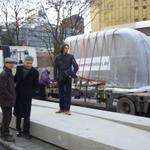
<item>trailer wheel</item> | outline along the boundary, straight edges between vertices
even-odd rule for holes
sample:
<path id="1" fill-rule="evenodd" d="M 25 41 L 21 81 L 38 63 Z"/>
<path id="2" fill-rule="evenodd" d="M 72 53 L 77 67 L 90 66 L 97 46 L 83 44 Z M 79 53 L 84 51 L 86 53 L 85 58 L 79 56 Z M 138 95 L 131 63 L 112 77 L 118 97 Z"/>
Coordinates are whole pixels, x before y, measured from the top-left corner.
<path id="1" fill-rule="evenodd" d="M 120 98 L 117 103 L 117 112 L 126 114 L 130 114 L 134 115 L 136 111 L 135 112 L 135 107 L 133 102 L 128 98 L 126 97 L 122 97 L 124 98 Z"/>

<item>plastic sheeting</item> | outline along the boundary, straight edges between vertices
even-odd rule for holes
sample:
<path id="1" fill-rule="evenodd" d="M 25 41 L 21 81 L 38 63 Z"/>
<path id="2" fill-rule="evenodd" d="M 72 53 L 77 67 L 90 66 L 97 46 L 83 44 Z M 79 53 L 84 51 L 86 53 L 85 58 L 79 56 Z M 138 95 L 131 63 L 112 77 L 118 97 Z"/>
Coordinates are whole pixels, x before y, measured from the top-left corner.
<path id="1" fill-rule="evenodd" d="M 70 46 L 71 52 L 75 57 L 79 65 L 78 76 L 86 78 L 90 80 L 102 80 L 106 81 L 108 87 L 127 88 L 138 88 L 150 85 L 150 42 L 147 36 L 140 32 L 132 29 L 124 28 L 118 29 L 113 29 L 100 32 L 96 32 L 88 34 L 75 36 L 67 38 L 66 41 Z"/>

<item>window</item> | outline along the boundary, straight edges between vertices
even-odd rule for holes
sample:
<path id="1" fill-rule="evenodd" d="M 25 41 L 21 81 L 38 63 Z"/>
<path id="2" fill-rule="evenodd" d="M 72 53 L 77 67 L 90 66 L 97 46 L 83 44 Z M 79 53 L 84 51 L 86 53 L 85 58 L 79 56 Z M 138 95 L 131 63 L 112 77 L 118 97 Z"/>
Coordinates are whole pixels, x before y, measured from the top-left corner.
<path id="1" fill-rule="evenodd" d="M 139 21 L 138 18 L 135 18 L 134 20 L 135 22 Z"/>
<path id="2" fill-rule="evenodd" d="M 140 8 L 136 6 L 135 9 L 136 10 L 138 10 Z"/>
<path id="3" fill-rule="evenodd" d="M 143 6 L 143 9 L 146 9 L 147 7 L 148 6 Z"/>
<path id="4" fill-rule="evenodd" d="M 147 20 L 147 18 L 143 18 L 143 21 Z"/>

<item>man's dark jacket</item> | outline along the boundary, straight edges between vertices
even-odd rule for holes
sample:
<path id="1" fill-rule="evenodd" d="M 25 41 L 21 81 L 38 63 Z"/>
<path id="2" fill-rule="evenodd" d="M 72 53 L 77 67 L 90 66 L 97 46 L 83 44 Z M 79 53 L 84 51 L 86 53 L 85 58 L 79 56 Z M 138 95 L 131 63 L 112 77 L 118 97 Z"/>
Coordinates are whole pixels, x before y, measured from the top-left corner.
<path id="1" fill-rule="evenodd" d="M 5 107 L 10 107 L 14 106 L 16 98 L 15 89 L 14 78 L 10 69 L 4 68 L 4 69 L 0 75 L 0 106 Z"/>
<path id="2" fill-rule="evenodd" d="M 59 54 L 58 56 L 56 56 L 54 64 L 54 80 L 56 81 L 60 81 L 64 79 L 65 77 L 69 77 L 73 78 L 76 77 L 76 72 L 78 71 L 78 67 L 79 68 L 77 63 L 76 62 L 75 57 L 74 59 L 73 55 L 69 54 L 64 54 L 63 53 Z"/>
<path id="3" fill-rule="evenodd" d="M 14 110 L 14 115 L 18 117 L 26 118 L 30 117 L 31 107 L 32 97 L 35 91 L 35 90 L 38 86 L 38 78 L 39 74 L 37 70 L 35 68 L 31 68 L 27 75 L 24 78 L 23 71 L 23 66 L 18 66 L 17 69 L 15 77 L 16 87 L 16 102 Z"/>

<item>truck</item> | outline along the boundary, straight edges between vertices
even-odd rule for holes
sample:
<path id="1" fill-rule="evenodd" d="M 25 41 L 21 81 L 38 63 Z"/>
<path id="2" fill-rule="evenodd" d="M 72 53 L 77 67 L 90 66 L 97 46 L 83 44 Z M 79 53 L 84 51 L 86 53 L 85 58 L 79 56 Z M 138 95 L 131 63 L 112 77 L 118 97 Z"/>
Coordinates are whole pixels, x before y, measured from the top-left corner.
<path id="1" fill-rule="evenodd" d="M 36 47 L 22 46 L 9 46 L 11 54 L 11 58 L 13 58 L 17 63 L 17 65 L 21 65 L 23 62 L 26 56 L 30 55 L 31 56 L 34 58 L 33 65 L 33 67 L 38 67 L 37 58 Z"/>
<path id="2" fill-rule="evenodd" d="M 37 60 L 37 56 L 36 49 L 35 47 L 21 46 L 13 46 L 1 45 L 0 48 L 0 73 L 3 69 L 4 63 L 4 58 L 9 57 L 13 58 L 16 62 L 16 66 L 18 65 L 22 65 L 23 62 L 26 56 L 30 55 L 31 56 L 34 58 L 33 66 L 36 67 L 38 67 Z M 13 70 L 13 73 L 15 73 L 15 67 Z"/>
<path id="3" fill-rule="evenodd" d="M 70 53 L 74 55 L 79 66 L 78 76 L 78 80 L 75 85 L 79 91 L 78 94 L 82 92 L 83 87 L 85 87 L 86 91 L 98 99 L 106 104 L 106 109 L 111 110 L 115 104 L 117 112 L 122 113 L 131 114 L 133 115 L 139 113 L 148 113 L 150 108 L 150 45 L 150 41 L 146 35 L 136 30 L 129 28 L 116 28 L 92 33 L 68 37 L 65 41 L 70 47 Z M 91 90 L 88 90 L 89 86 Z"/>

